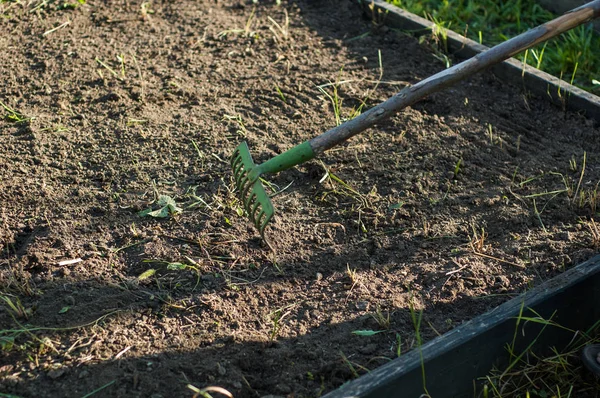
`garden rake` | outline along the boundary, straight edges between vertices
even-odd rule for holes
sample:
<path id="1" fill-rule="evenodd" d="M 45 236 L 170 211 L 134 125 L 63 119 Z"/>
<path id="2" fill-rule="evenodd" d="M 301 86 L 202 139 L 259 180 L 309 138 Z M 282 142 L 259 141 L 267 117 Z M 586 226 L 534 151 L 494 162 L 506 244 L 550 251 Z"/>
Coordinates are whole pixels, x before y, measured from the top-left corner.
<path id="1" fill-rule="evenodd" d="M 436 74 L 412 86 L 406 87 L 392 97 L 358 116 L 267 161 L 258 165 L 254 163 L 246 142 L 242 142 L 234 151 L 231 160 L 237 193 L 250 219 L 258 230 L 262 238 L 265 239 L 265 229 L 275 213 L 272 203 L 261 182 L 261 175 L 269 173 L 277 173 L 312 159 L 332 147 L 341 143 L 408 106 L 412 105 L 428 95 L 441 90 L 455 83 L 517 54 L 538 44 L 600 16 L 600 0 L 596 0 L 588 3 L 546 23 L 517 36 L 450 68 Z"/>

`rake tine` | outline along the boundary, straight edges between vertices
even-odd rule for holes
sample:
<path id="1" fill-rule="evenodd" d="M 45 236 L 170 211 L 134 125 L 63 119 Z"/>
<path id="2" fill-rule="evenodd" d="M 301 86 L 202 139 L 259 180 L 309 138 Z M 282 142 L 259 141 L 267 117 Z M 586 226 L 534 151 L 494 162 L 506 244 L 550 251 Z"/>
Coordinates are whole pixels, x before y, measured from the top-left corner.
<path id="1" fill-rule="evenodd" d="M 259 217 L 255 219 L 255 223 L 256 227 L 262 235 L 263 234 L 264 226 L 262 222 L 261 221 L 262 216 L 265 214 L 264 211 L 261 210 L 260 214 L 259 212 Z"/>
<path id="2" fill-rule="evenodd" d="M 257 219 L 256 217 L 256 213 L 257 211 L 260 207 L 260 202 L 256 202 L 251 210 L 251 217 L 255 219 Z M 261 209 L 261 213 L 264 213 L 264 211 L 265 210 Z M 259 217 L 260 219 L 260 216 Z"/>
<path id="3" fill-rule="evenodd" d="M 245 176 L 244 183 L 240 192 L 240 197 L 244 203 L 245 206 L 247 206 L 248 200 L 250 196 L 248 194 L 253 185 L 253 183 L 248 181 L 250 180 L 246 177 Z"/>
<path id="4" fill-rule="evenodd" d="M 234 175 L 236 180 L 236 184 L 239 184 L 239 181 L 244 177 L 245 173 L 244 174 L 245 170 L 244 167 L 241 161 L 239 163 L 234 165 Z"/>
<path id="5" fill-rule="evenodd" d="M 258 228 L 258 229 L 260 233 L 264 240 L 264 232 L 266 228 L 266 227 L 273 216 L 273 213 L 268 214 L 263 209 L 259 215 L 259 220 L 264 216 L 265 219 L 262 222 Z M 266 243 L 270 246 L 269 242 Z"/>
<path id="6" fill-rule="evenodd" d="M 242 171 L 243 169 L 243 163 L 241 159 L 242 158 L 237 158 L 232 161 L 232 166 L 234 173 L 234 175 L 239 176 L 241 170 Z"/>
<path id="7" fill-rule="evenodd" d="M 255 193 L 253 192 L 249 197 L 245 204 L 245 206 L 249 216 L 253 216 L 253 210 L 254 210 L 256 206 L 260 205 L 261 204 L 257 201 L 258 199 Z"/>

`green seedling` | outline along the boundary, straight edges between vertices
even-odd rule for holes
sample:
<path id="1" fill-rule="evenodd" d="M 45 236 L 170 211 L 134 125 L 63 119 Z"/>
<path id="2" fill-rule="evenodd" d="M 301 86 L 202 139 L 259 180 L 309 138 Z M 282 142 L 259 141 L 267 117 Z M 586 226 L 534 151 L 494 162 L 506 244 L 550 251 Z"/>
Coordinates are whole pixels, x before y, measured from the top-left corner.
<path id="1" fill-rule="evenodd" d="M 269 318 L 272 323 L 272 327 L 271 332 L 269 338 L 269 343 L 272 343 L 276 337 L 279 333 L 282 327 L 282 323 L 285 317 L 287 317 L 291 312 L 291 310 L 294 306 L 294 304 L 291 304 L 278 309 L 277 309 L 269 314 Z"/>
<path id="2" fill-rule="evenodd" d="M 378 323 L 379 327 L 385 330 L 389 330 L 391 326 L 390 316 L 389 312 L 385 315 L 384 316 L 383 312 L 379 306 L 377 306 L 376 312 L 372 316 L 374 320 Z"/>
<path id="3" fill-rule="evenodd" d="M 286 9 L 284 9 L 285 18 L 282 26 L 269 16 L 267 18 L 272 25 L 268 27 L 274 35 L 275 39 L 279 41 L 283 40 L 287 40 L 290 38 L 289 29 L 289 17 Z"/>
<path id="4" fill-rule="evenodd" d="M 124 76 L 122 77 L 113 69 L 97 57 L 96 56 L 95 60 L 97 63 L 103 67 L 108 71 L 116 78 L 119 80 L 123 80 L 124 78 Z M 103 79 L 104 77 L 100 70 L 98 72 Z"/>
<path id="5" fill-rule="evenodd" d="M 342 359 L 342 360 L 346 365 L 352 374 L 354 378 L 358 378 L 360 376 L 357 370 L 356 369 L 355 365 L 359 366 L 361 366 L 351 362 L 344 353 L 340 351 L 340 355 Z M 368 369 L 361 367 L 362 369 L 366 369 L 368 373 Z"/>
<path id="6" fill-rule="evenodd" d="M 459 174 L 462 170 L 462 166 L 463 160 L 461 157 L 456 163 L 454 167 L 453 174 L 453 178 L 456 179 L 457 179 Z"/>
<path id="7" fill-rule="evenodd" d="M 432 36 L 434 40 L 438 46 L 444 53 L 448 53 L 447 39 L 448 35 L 447 33 L 451 26 L 453 22 L 447 22 L 435 17 L 436 16 L 429 15 L 429 19 L 434 23 L 431 28 L 432 32 Z M 450 67 L 447 64 L 446 68 Z"/>
<path id="8" fill-rule="evenodd" d="M 165 269 L 169 271 L 181 271 L 190 270 L 197 274 L 196 283 L 192 290 L 195 290 L 200 282 L 201 273 L 197 263 L 191 259 L 186 257 L 186 258 L 191 264 L 180 262 L 173 262 L 158 260 L 150 259 L 146 259 L 141 262 L 145 263 L 149 263 L 158 265 Z M 158 269 L 155 268 L 150 268 L 138 276 L 138 280 L 145 280 L 155 275 Z"/>
<path id="9" fill-rule="evenodd" d="M 583 223 L 588 227 L 590 233 L 592 246 L 594 249 L 598 249 L 600 246 L 600 231 L 597 224 L 596 223 L 592 217 L 589 221 Z"/>
<path id="10" fill-rule="evenodd" d="M 334 115 L 336 126 L 342 125 L 342 119 L 341 114 L 342 104 L 343 100 L 341 98 L 338 93 L 338 85 L 336 84 L 331 85 L 332 89 L 331 95 L 323 86 L 317 86 L 318 90 L 328 98 L 331 103 Z"/>
<path id="11" fill-rule="evenodd" d="M 584 152 L 583 157 L 581 171 L 579 180 L 573 197 L 573 201 L 575 201 L 580 190 L 584 175 L 586 166 L 586 160 L 587 156 L 586 152 Z"/>
<path id="12" fill-rule="evenodd" d="M 202 209 L 213 210 L 213 207 L 208 203 L 201 197 L 196 194 L 197 186 L 189 187 L 187 191 L 183 196 L 188 199 L 191 199 L 192 203 L 187 205 L 186 204 L 186 209 L 195 209 L 199 208 Z"/>
<path id="13" fill-rule="evenodd" d="M 123 80 L 125 77 L 125 57 L 123 54 L 119 54 L 118 56 L 117 54 L 117 58 L 120 63 L 121 71 L 121 76 Z"/>
<path id="14" fill-rule="evenodd" d="M 368 91 L 366 95 L 360 102 L 361 102 L 358 108 L 352 110 L 350 117 L 351 119 L 360 115 L 367 104 L 367 102 L 373 94 L 378 88 L 382 81 L 384 70 L 383 72 L 383 67 L 381 50 L 378 50 L 379 76 L 375 82 L 375 86 L 372 89 Z M 405 133 L 404 130 L 399 137 L 400 141 Z"/>
<path id="15" fill-rule="evenodd" d="M 349 265 L 349 263 L 347 266 L 346 273 L 351 283 L 349 290 L 352 290 L 360 281 L 360 279 L 356 269 L 351 269 Z"/>
<path id="16" fill-rule="evenodd" d="M 577 161 L 574 155 L 573 154 L 569 162 L 570 169 L 572 172 L 576 172 L 578 169 L 577 165 Z"/>
<path id="17" fill-rule="evenodd" d="M 155 12 L 152 8 L 150 0 L 145 2 L 142 2 L 140 6 L 140 10 L 142 15 L 145 19 L 149 18 L 149 16 L 154 14 Z"/>
<path id="18" fill-rule="evenodd" d="M 2 106 L 6 112 L 4 116 L 5 120 L 16 123 L 22 123 L 30 120 L 33 118 L 28 118 L 26 117 L 21 113 L 17 111 L 13 108 L 0 101 L 0 106 Z"/>
<path id="19" fill-rule="evenodd" d="M 477 227 L 474 223 L 471 226 L 472 230 L 472 234 L 469 238 L 469 244 L 474 253 L 482 253 L 485 249 L 486 244 L 486 240 L 488 235 L 484 227 L 481 227 L 479 231 Z"/>
<path id="20" fill-rule="evenodd" d="M 595 188 L 582 189 L 579 194 L 579 208 L 584 208 L 587 204 L 594 215 L 597 213 L 598 207 L 598 202 L 600 193 L 598 189 L 600 185 L 600 181 L 598 181 L 594 187 Z"/>
<path id="21" fill-rule="evenodd" d="M 317 88 L 331 103 L 337 127 L 344 122 L 353 119 L 362 114 L 363 109 L 367 104 L 367 102 L 382 82 L 383 74 L 382 54 L 380 50 L 378 50 L 379 74 L 377 80 L 373 81 L 375 84 L 373 88 L 368 91 L 364 98 L 360 99 L 360 105 L 357 107 L 350 110 L 347 117 L 342 117 L 342 109 L 343 99 L 340 97 L 339 90 L 342 84 L 350 83 L 354 80 L 341 80 L 343 68 L 340 69 L 338 76 L 335 82 L 331 82 L 317 86 Z M 331 87 L 330 91 L 325 89 Z"/>
<path id="22" fill-rule="evenodd" d="M 239 137 L 244 138 L 246 138 L 247 134 L 247 130 L 242 118 L 242 116 L 238 114 L 234 115 L 229 115 L 225 114 L 222 120 L 225 121 L 232 121 L 237 127 L 236 133 Z M 232 138 L 234 137 L 230 137 L 228 138 Z"/>
<path id="23" fill-rule="evenodd" d="M 160 207 L 156 210 L 149 208 L 139 212 L 138 215 L 142 217 L 147 216 L 157 218 L 165 218 L 171 215 L 177 215 L 183 211 L 176 203 L 174 199 L 167 195 L 160 195 L 158 199 L 157 203 Z"/>
<path id="24" fill-rule="evenodd" d="M 86 0 L 78 0 L 75 2 L 70 2 L 72 3 L 67 2 L 63 2 L 63 3 L 58 5 L 57 9 L 60 10 L 73 10 L 86 3 Z"/>
<path id="25" fill-rule="evenodd" d="M 534 66 L 538 69 L 542 69 L 542 63 L 544 58 L 544 54 L 548 43 L 546 42 L 541 49 L 541 50 L 532 49 L 528 50 L 524 53 L 523 60 L 523 65 L 529 64 L 528 59 L 528 55 L 530 52 L 535 61 L 535 65 Z M 523 76 L 525 73 L 525 68 L 523 68 Z"/>
<path id="26" fill-rule="evenodd" d="M 392 204 L 389 207 L 390 210 L 396 210 L 402 208 L 405 204 L 405 202 L 400 202 Z"/>
<path id="27" fill-rule="evenodd" d="M 283 93 L 277 84 L 274 85 L 276 91 L 283 102 L 285 103 L 287 102 L 285 97 Z"/>
<path id="28" fill-rule="evenodd" d="M 26 320 L 31 316 L 33 310 L 24 307 L 18 297 L 14 297 L 12 298 L 7 295 L 0 295 L 0 300 L 4 302 L 4 303 L 8 308 L 13 318 L 22 318 Z"/>
<path id="29" fill-rule="evenodd" d="M 243 29 L 236 28 L 222 31 L 216 36 L 219 38 L 223 38 L 231 34 L 241 35 L 243 37 L 251 38 L 249 37 L 257 38 L 258 36 L 256 31 L 252 30 L 252 26 L 254 22 L 256 8 L 254 7 Z"/>
<path id="30" fill-rule="evenodd" d="M 360 212 L 364 208 L 368 208 L 372 207 L 370 202 L 368 196 L 360 193 L 339 177 L 331 172 L 323 162 L 320 163 L 325 171 L 325 174 L 318 183 L 322 184 L 327 181 L 331 187 L 331 189 L 325 192 L 320 196 L 320 200 L 325 201 L 329 195 L 333 194 L 342 197 L 346 197 L 356 204 L 352 209 Z"/>

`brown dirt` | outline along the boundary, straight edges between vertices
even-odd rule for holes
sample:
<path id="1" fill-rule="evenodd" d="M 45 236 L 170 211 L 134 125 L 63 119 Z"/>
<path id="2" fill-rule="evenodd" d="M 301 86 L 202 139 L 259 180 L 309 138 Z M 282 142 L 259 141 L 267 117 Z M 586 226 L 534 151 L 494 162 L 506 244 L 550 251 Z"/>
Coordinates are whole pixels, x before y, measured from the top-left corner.
<path id="1" fill-rule="evenodd" d="M 355 377 L 352 369 L 361 374 L 396 357 L 398 340 L 403 353 L 416 345 L 410 310 L 423 311 L 422 334 L 428 340 L 592 256 L 600 242 L 593 223 L 600 177 L 600 128 L 583 116 L 566 112 L 486 73 L 433 96 L 322 157 L 269 179 L 278 188 L 290 186 L 273 199 L 279 215 L 269 233 L 277 252 L 266 249 L 247 220 L 239 216 L 228 159 L 238 142 L 246 138 L 257 161 L 262 161 L 335 125 L 332 103 L 316 86 L 337 81 L 345 118 L 364 100 L 371 107 L 400 89 L 445 68 L 432 51 L 434 44 L 369 23 L 353 3 L 345 1 L 252 2 L 238 1 L 90 1 L 73 9 L 58 9 L 63 2 L 25 2 L 0 4 L 0 100 L 29 120 L 15 121 L 15 115 L 2 108 L 0 159 L 0 192 L 1 292 L 17 309 L 4 305 L 0 311 L 0 391 L 26 397 L 80 397 L 102 387 L 94 396 L 168 397 L 193 395 L 187 385 L 225 387 L 237 397 L 277 396 L 316 397 Z M 184 211 L 164 219 L 138 216 L 139 211 L 154 205 L 158 195 L 170 195 Z M 384 330 L 371 337 L 353 335 L 355 330 Z M 285 13 L 289 14 L 288 38 L 269 18 L 285 27 Z M 169 269 L 168 263 L 188 264 L 185 270 Z M 378 49 L 381 53 L 383 76 L 379 81 Z M 324 178 L 327 170 L 346 183 Z M 63 266 L 61 260 L 82 259 Z M 150 268 L 157 273 L 140 278 Z"/>

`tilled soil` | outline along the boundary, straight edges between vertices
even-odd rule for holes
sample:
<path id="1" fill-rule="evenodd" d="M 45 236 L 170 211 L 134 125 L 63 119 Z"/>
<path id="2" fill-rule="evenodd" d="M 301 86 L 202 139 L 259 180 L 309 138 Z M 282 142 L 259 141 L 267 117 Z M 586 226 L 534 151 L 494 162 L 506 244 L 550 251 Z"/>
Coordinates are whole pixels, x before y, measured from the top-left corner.
<path id="1" fill-rule="evenodd" d="M 267 233 L 272 249 L 265 245 L 245 217 L 236 196 L 228 159 L 239 142 L 246 139 L 258 163 L 336 125 L 336 114 L 341 121 L 446 67 L 434 39 L 420 40 L 369 21 L 354 2 L 346 1 L 157 1 L 88 1 L 84 4 L 44 1 L 0 3 L 0 99 L 2 106 L 0 166 L 0 275 L 2 306 L 0 310 L 0 392 L 29 397 L 125 396 L 154 397 L 193 396 L 191 388 L 224 387 L 236 397 L 286 396 L 317 397 L 416 346 L 414 318 L 422 312 L 421 335 L 428 340 L 592 256 L 600 244 L 600 234 L 595 223 L 600 175 L 600 127 L 583 115 L 566 112 L 487 72 L 432 96 L 317 159 L 268 179 L 278 216 Z M 168 195 L 181 210 L 162 217 L 139 216 L 144 209 L 159 210 L 158 197 Z"/>

